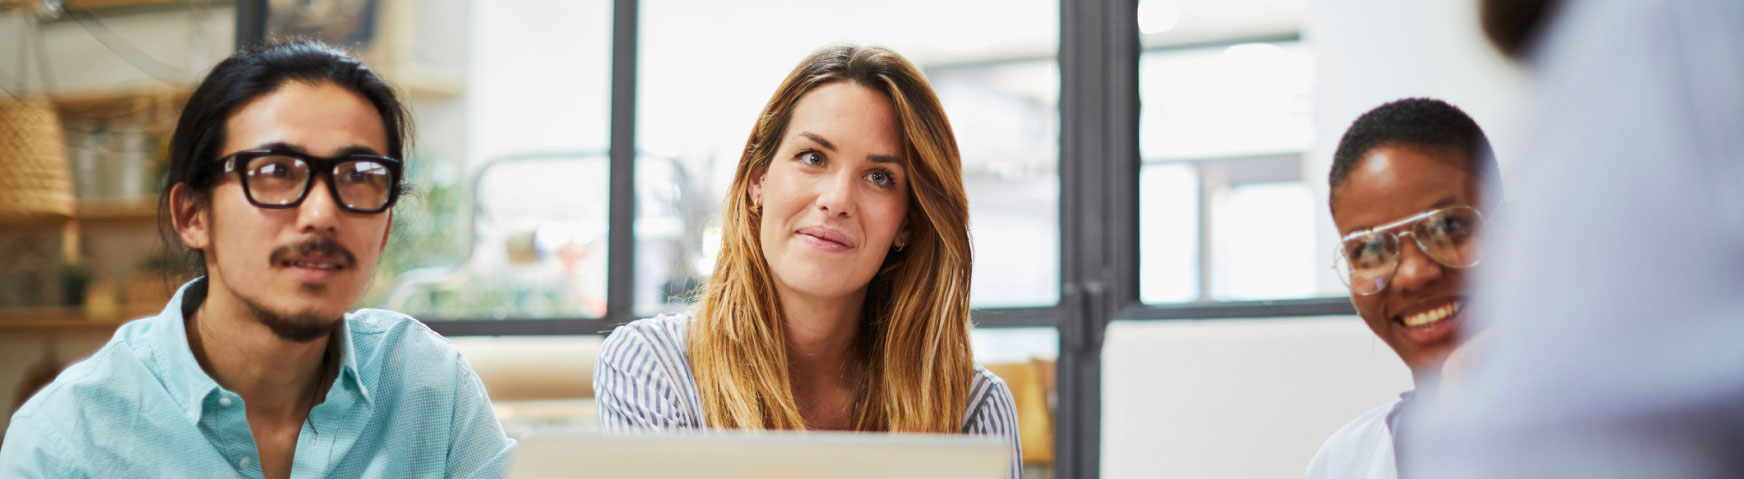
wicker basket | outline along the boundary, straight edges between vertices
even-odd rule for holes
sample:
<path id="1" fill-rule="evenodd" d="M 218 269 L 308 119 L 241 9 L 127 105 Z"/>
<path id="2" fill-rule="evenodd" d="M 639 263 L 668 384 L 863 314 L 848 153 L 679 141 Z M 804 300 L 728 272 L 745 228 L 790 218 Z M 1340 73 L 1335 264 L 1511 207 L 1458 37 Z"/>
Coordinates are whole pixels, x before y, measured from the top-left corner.
<path id="1" fill-rule="evenodd" d="M 43 98 L 28 98 L 21 102 L 8 98 L 0 98 L 0 224 L 33 223 L 68 219 L 73 214 L 74 204 L 73 185 L 60 123 L 53 104 Z"/>

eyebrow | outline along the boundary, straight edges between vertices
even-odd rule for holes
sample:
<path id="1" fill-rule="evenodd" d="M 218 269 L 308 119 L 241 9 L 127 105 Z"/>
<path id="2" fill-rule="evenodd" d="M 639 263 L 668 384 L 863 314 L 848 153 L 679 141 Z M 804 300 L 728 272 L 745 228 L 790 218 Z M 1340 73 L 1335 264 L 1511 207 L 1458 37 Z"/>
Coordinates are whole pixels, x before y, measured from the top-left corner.
<path id="1" fill-rule="evenodd" d="M 835 152 L 836 148 L 831 142 L 821 136 L 811 132 L 805 131 L 801 131 L 797 135 L 808 139 L 818 144 L 828 151 Z M 880 163 L 895 164 L 899 163 L 898 159 L 894 156 L 873 154 L 875 155 L 868 155 L 867 160 L 874 163 Z"/>
<path id="2" fill-rule="evenodd" d="M 299 146 L 283 142 L 275 142 L 270 144 L 260 145 L 247 150 L 263 150 L 284 151 L 311 156 L 317 156 L 311 154 L 305 149 Z M 343 157 L 353 155 L 361 155 L 384 156 L 372 148 L 360 145 L 353 145 L 340 149 L 333 157 Z"/>
<path id="3" fill-rule="evenodd" d="M 1440 199 L 1423 210 L 1406 217 L 1407 218 L 1432 210 L 1450 206 L 1457 202 L 1457 196 L 1451 195 Z M 1375 229 L 1376 225 L 1362 225 L 1351 229 L 1350 232 L 1353 233 Z M 1394 226 L 1390 223 L 1396 223 L 1397 220 L 1387 222 L 1386 226 Z"/>
<path id="4" fill-rule="evenodd" d="M 807 138 L 823 147 L 825 149 L 833 152 L 836 150 L 835 146 L 831 142 L 819 135 L 809 132 L 801 132 L 797 134 L 799 136 Z"/>

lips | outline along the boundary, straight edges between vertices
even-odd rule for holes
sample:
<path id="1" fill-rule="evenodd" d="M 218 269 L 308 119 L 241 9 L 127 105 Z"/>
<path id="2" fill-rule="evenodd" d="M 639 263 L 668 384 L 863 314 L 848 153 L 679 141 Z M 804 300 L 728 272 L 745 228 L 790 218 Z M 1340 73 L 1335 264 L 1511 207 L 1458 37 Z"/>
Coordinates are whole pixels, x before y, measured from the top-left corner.
<path id="1" fill-rule="evenodd" d="M 1392 322 L 1399 327 L 1404 338 L 1417 344 L 1432 344 L 1449 340 L 1456 336 L 1463 318 L 1463 311 L 1467 301 L 1463 298 L 1448 298 L 1446 299 L 1427 301 L 1414 306 L 1392 317 Z"/>
<path id="2" fill-rule="evenodd" d="M 833 251 L 846 251 L 856 246 L 852 239 L 840 231 L 821 226 L 811 226 L 797 229 L 795 233 L 808 242 L 822 249 Z"/>
<path id="3" fill-rule="evenodd" d="M 311 257 L 292 258 L 281 262 L 279 266 L 298 267 L 325 270 L 338 270 L 344 267 L 342 263 L 336 259 L 325 257 Z"/>
<path id="4" fill-rule="evenodd" d="M 1463 301 L 1456 300 L 1440 306 L 1419 311 L 1410 315 L 1403 316 L 1401 322 L 1409 327 L 1421 326 L 1448 318 L 1459 311 L 1463 309 Z"/>

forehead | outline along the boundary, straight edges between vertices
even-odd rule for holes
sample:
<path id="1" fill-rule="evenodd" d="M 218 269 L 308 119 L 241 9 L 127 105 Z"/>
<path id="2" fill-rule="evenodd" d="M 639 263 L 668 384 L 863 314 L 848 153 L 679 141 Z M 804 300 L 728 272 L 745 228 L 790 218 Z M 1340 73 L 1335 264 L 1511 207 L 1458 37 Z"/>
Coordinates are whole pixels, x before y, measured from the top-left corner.
<path id="1" fill-rule="evenodd" d="M 1478 179 L 1466 168 L 1464 154 L 1456 149 L 1427 149 L 1406 145 L 1382 145 L 1368 151 L 1332 194 L 1332 212 L 1340 234 L 1383 224 L 1440 206 L 1455 205 L 1475 205 L 1479 199 Z"/>
<path id="2" fill-rule="evenodd" d="M 222 155 L 279 142 L 296 146 L 313 155 L 330 156 L 346 148 L 366 147 L 382 154 L 388 154 L 387 133 L 380 115 L 374 106 L 359 94 L 329 82 L 311 83 L 289 80 L 276 90 L 256 98 L 235 111 L 226 121 L 226 137 Z"/>
<path id="3" fill-rule="evenodd" d="M 788 133 L 790 137 L 803 130 L 822 135 L 838 146 L 846 148 L 856 146 L 870 154 L 895 156 L 900 146 L 899 128 L 894 104 L 884 94 L 852 82 L 840 81 L 820 86 L 805 94 L 796 102 Z"/>

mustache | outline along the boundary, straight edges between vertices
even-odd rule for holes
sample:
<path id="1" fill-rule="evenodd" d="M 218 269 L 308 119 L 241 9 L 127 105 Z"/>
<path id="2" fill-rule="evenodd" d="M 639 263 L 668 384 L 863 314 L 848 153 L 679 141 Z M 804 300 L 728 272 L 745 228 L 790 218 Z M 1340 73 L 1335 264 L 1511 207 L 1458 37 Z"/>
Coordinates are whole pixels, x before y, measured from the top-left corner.
<path id="1" fill-rule="evenodd" d="M 315 254 L 340 258 L 343 267 L 349 268 L 355 265 L 356 261 L 355 256 L 348 250 L 336 241 L 326 238 L 316 238 L 276 248 L 270 255 L 269 260 L 270 264 L 275 266 L 288 260 L 294 256 L 313 255 Z"/>

